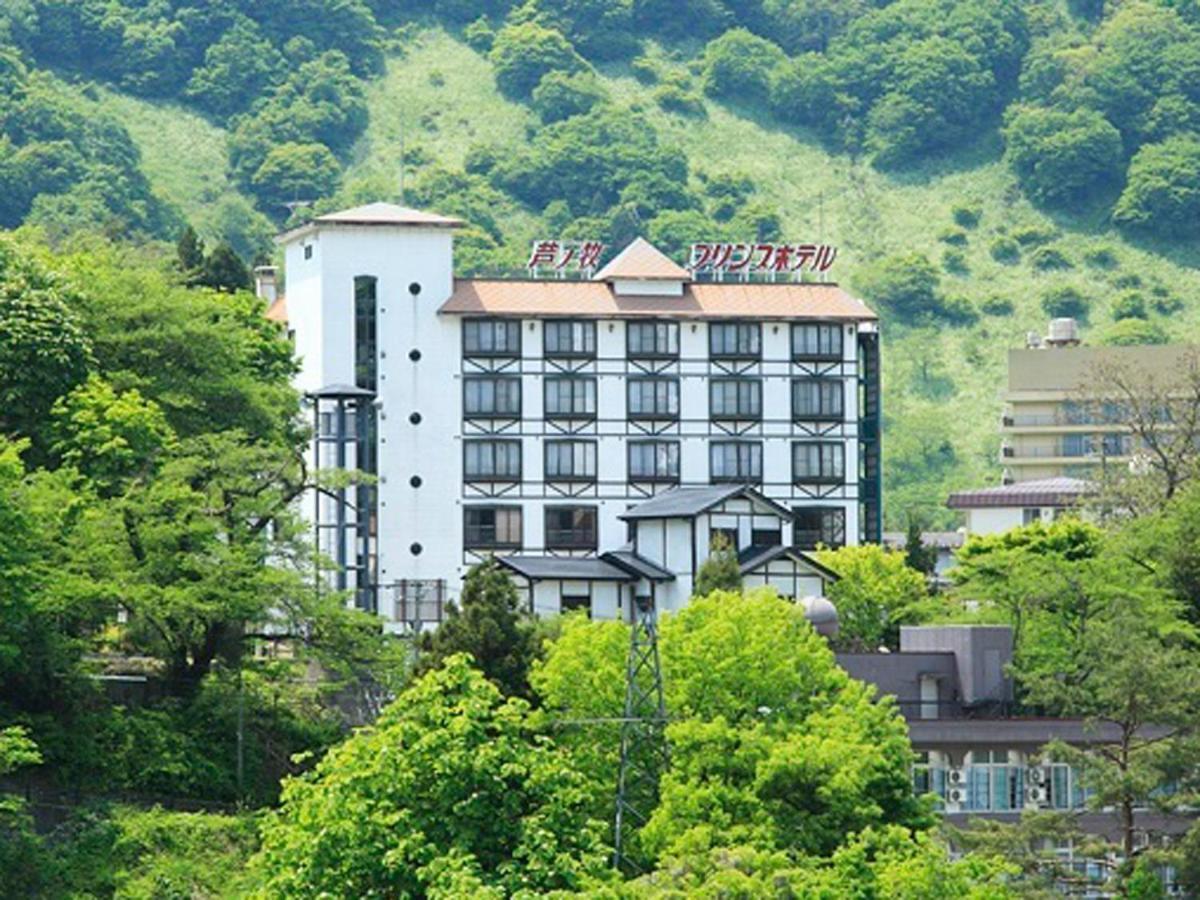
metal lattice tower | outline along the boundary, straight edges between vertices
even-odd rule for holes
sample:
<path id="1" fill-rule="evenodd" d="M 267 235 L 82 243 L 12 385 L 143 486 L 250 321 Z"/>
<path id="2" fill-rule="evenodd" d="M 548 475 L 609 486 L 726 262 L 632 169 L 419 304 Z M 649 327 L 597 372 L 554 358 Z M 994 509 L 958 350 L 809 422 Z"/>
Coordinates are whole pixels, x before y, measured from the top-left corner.
<path id="1" fill-rule="evenodd" d="M 667 753 L 664 732 L 666 718 L 661 669 L 658 650 L 655 607 L 652 598 L 640 597 L 636 600 L 626 672 L 626 693 L 621 729 L 620 756 L 614 832 L 614 867 L 634 873 L 639 867 L 630 852 L 631 837 L 645 823 L 658 801 L 659 779 L 667 764 Z"/>

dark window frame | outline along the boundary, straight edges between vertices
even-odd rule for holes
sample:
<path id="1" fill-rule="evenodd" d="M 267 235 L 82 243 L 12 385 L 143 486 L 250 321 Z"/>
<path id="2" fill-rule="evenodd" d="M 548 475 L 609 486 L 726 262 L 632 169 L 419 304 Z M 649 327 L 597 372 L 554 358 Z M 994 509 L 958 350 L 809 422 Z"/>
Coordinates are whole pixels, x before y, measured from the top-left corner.
<path id="1" fill-rule="evenodd" d="M 627 473 L 629 482 L 639 482 L 669 484 L 678 484 L 681 479 L 680 475 L 681 463 L 681 442 L 677 440 L 637 440 L 628 442 L 627 449 Z M 634 475 L 633 460 L 635 451 L 647 447 L 654 448 L 656 458 L 658 445 L 674 447 L 674 467 L 675 471 L 673 475 L 660 475 L 656 473 L 652 475 Z"/>
<path id="2" fill-rule="evenodd" d="M 462 377 L 462 394 L 463 414 L 464 418 L 483 419 L 521 418 L 523 406 L 523 388 L 521 376 L 492 374 L 475 374 Z M 512 383 L 518 385 L 516 411 L 494 411 L 473 412 L 467 410 L 467 397 L 468 385 L 485 381 Z"/>
<path id="3" fill-rule="evenodd" d="M 844 357 L 845 347 L 845 335 L 841 325 L 825 322 L 804 322 L 792 324 L 790 336 L 791 343 L 790 348 L 792 360 L 842 361 Z M 823 330 L 830 334 L 837 334 L 837 350 L 826 353 L 818 352 L 814 353 L 797 350 L 797 336 L 809 329 L 816 329 L 818 335 L 817 340 L 818 346 L 822 343 L 820 334 Z"/>
<path id="4" fill-rule="evenodd" d="M 543 380 L 543 419 L 571 419 L 596 420 L 598 413 L 598 381 L 596 377 L 591 375 L 566 374 L 546 376 Z M 550 410 L 549 398 L 552 386 L 561 383 L 584 384 L 591 384 L 591 404 L 593 408 L 589 411 L 580 412 L 574 410 L 567 412 Z M 572 407 L 574 404 L 574 390 L 572 390 Z"/>
<path id="5" fill-rule="evenodd" d="M 630 321 L 626 323 L 626 356 L 631 359 L 678 359 L 680 355 L 680 330 L 678 322 L 658 320 L 648 321 Z M 659 350 L 657 346 L 657 332 L 653 341 L 655 347 L 653 351 L 647 351 L 643 349 L 635 350 L 633 346 L 633 335 L 635 330 L 648 328 L 656 329 L 665 327 L 674 334 L 674 350 Z M 668 344 L 672 342 L 668 338 Z"/>
<path id="6" fill-rule="evenodd" d="M 468 438 L 463 440 L 463 479 L 465 483 L 496 482 L 504 482 L 521 481 L 523 477 L 523 442 L 517 439 L 481 438 Z M 515 475 L 507 474 L 471 474 L 468 465 L 468 448 L 482 445 L 503 445 L 517 448 L 517 471 Z M 495 467 L 495 454 L 493 450 L 493 470 Z"/>
<path id="7" fill-rule="evenodd" d="M 566 319 L 548 319 L 543 323 L 542 348 L 544 358 L 593 359 L 597 358 L 597 350 L 598 334 L 595 320 L 564 318 Z M 556 334 L 559 328 L 566 327 L 573 328 L 582 325 L 585 333 L 590 333 L 591 349 L 563 351 L 559 349 L 551 350 L 549 346 L 549 336 L 553 328 Z M 586 336 L 583 343 L 588 344 Z"/>
<path id="8" fill-rule="evenodd" d="M 464 357 L 498 358 L 519 359 L 522 354 L 522 341 L 521 322 L 517 320 L 494 317 L 465 318 L 462 323 L 462 350 Z M 485 325 L 504 325 L 507 332 L 506 340 L 515 335 L 515 348 L 500 350 L 494 350 L 472 349 L 469 345 L 468 336 L 472 327 L 476 328 Z"/>
<path id="9" fill-rule="evenodd" d="M 846 484 L 846 449 L 845 442 L 834 440 L 806 440 L 792 442 L 792 476 L 793 484 Z M 808 447 L 826 448 L 840 450 L 841 474 L 826 474 L 826 462 L 824 454 L 818 450 L 818 459 L 820 472 L 817 476 L 808 475 L 801 477 L 797 463 L 797 456 L 799 449 Z"/>
<path id="10" fill-rule="evenodd" d="M 734 320 L 714 322 L 709 325 L 708 335 L 709 355 L 710 359 L 760 360 L 762 356 L 762 332 L 761 323 L 748 321 Z M 733 328 L 738 329 L 738 335 L 735 344 L 741 345 L 741 330 L 751 331 L 755 336 L 756 349 L 752 351 L 737 350 L 733 351 L 719 350 L 715 348 L 715 339 L 718 332 L 723 333 L 726 328 Z"/>
<path id="11" fill-rule="evenodd" d="M 763 443 L 759 441 L 709 441 L 709 477 L 710 483 L 734 483 L 761 484 L 763 477 L 762 471 L 763 461 Z M 742 474 L 740 450 L 737 459 L 737 473 L 733 475 L 717 475 L 715 471 L 716 467 L 714 454 L 729 446 L 741 448 L 757 449 L 757 456 L 758 470 L 757 475 L 753 474 L 755 455 L 752 451 L 750 457 L 750 474 Z"/>
<path id="12" fill-rule="evenodd" d="M 802 549 L 814 549 L 819 543 L 832 549 L 846 545 L 846 509 L 841 506 L 826 506 L 813 505 L 809 506 L 793 507 L 793 544 Z M 816 528 L 800 528 L 802 515 L 815 514 L 821 517 Z M 807 540 L 807 536 L 814 534 L 818 537 L 816 541 Z"/>
<path id="13" fill-rule="evenodd" d="M 524 547 L 523 514 L 523 507 L 519 505 L 468 505 L 463 507 L 463 534 L 464 550 L 518 550 Z M 478 528 L 484 527 L 477 524 L 472 526 L 468 521 L 468 516 L 476 513 L 487 513 L 511 515 L 515 513 L 517 518 L 517 530 L 520 536 L 516 541 L 503 541 L 496 537 L 489 541 L 472 537 L 471 530 L 474 526 L 478 535 Z M 493 532 L 498 536 L 499 530 L 498 524 L 494 519 L 492 525 Z"/>
<path id="14" fill-rule="evenodd" d="M 816 376 L 806 376 L 792 379 L 790 387 L 791 393 L 791 411 L 793 421 L 844 421 L 846 413 L 846 385 L 844 380 L 838 377 Z M 801 413 L 798 408 L 798 387 L 803 384 L 815 384 L 819 386 L 817 393 L 819 410 L 815 413 L 807 412 Z M 835 411 L 824 410 L 823 395 L 819 387 L 824 384 L 839 385 L 839 400 L 836 404 L 839 408 Z"/>
<path id="15" fill-rule="evenodd" d="M 568 438 L 546 439 L 543 446 L 543 478 L 544 482 L 596 483 L 598 479 L 598 441 L 594 439 Z M 550 474 L 550 460 L 552 448 L 557 448 L 563 445 L 575 445 L 588 446 L 592 448 L 591 459 L 593 470 L 591 474 L 580 474 L 572 472 L 570 475 Z"/>
<path id="16" fill-rule="evenodd" d="M 709 379 L 709 408 L 710 420 L 715 421 L 735 420 L 740 421 L 761 421 L 763 416 L 763 384 L 761 378 L 753 377 L 723 377 Z M 718 412 L 715 408 L 715 392 L 719 388 L 731 384 L 738 386 L 736 390 L 738 411 L 733 413 L 725 412 Z M 757 388 L 757 410 L 744 415 L 740 410 L 741 402 L 741 390 L 743 386 Z M 751 395 L 756 393 L 752 390 Z"/>
<path id="17" fill-rule="evenodd" d="M 626 403 L 627 417 L 631 420 L 668 420 L 677 421 L 680 416 L 681 393 L 680 380 L 677 376 L 638 376 L 627 378 Z M 675 408 L 673 412 L 634 412 L 633 407 L 633 393 L 635 386 L 642 384 L 664 384 L 674 388 L 673 397 Z M 668 390 L 668 408 L 670 404 L 672 391 Z"/>
<path id="18" fill-rule="evenodd" d="M 596 550 L 598 546 L 598 507 L 593 505 L 548 505 L 543 508 L 543 543 L 546 550 Z M 581 512 L 591 514 L 590 534 L 584 532 L 584 540 L 570 540 L 556 539 L 552 540 L 552 536 L 559 538 L 565 534 L 577 531 L 576 527 L 564 528 L 551 528 L 550 516 L 568 513 L 575 514 Z"/>

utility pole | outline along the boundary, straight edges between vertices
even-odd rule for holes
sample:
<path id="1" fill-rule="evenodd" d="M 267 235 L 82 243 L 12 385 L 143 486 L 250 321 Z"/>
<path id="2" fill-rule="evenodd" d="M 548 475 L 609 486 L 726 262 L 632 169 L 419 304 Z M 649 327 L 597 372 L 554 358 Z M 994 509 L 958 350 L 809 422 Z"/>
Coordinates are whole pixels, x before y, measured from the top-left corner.
<path id="1" fill-rule="evenodd" d="M 626 671 L 626 693 L 622 721 L 614 835 L 614 867 L 634 875 L 640 868 L 631 854 L 630 840 L 635 832 L 644 825 L 657 804 L 660 777 L 668 762 L 664 732 L 666 718 L 662 676 L 657 642 L 656 611 L 652 597 L 634 597 L 631 636 Z"/>

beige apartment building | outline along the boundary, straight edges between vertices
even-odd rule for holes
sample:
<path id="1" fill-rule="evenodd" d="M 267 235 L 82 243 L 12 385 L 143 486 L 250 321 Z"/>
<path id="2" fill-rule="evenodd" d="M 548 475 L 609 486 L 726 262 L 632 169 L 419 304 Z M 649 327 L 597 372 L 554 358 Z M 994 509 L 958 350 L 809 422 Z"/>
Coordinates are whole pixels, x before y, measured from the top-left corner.
<path id="1" fill-rule="evenodd" d="M 1053 321 L 1046 339 L 1031 339 L 1029 347 L 1009 351 L 1009 375 L 1002 426 L 1001 460 L 1005 483 L 1020 483 L 1055 478 L 1097 479 L 1105 466 L 1128 466 L 1139 449 L 1130 427 L 1129 409 L 1102 373 L 1119 370 L 1138 380 L 1164 385 L 1187 368 L 1198 349 L 1191 345 L 1157 345 L 1118 347 L 1080 346 L 1075 321 L 1070 319 Z"/>

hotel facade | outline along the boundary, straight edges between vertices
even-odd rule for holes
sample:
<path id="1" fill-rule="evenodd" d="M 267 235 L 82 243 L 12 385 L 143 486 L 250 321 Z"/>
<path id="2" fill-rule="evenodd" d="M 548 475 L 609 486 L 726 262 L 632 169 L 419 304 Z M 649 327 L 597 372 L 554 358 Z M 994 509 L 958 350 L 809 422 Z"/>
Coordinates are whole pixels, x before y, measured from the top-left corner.
<path id="1" fill-rule="evenodd" d="M 881 538 L 879 328 L 874 313 L 835 284 L 739 279 L 686 270 L 640 238 L 580 278 L 477 279 L 455 277 L 453 242 L 460 221 L 385 203 L 325 215 L 283 236 L 287 296 L 276 298 L 267 315 L 287 324 L 301 365 L 296 385 L 304 394 L 315 433 L 309 462 L 317 472 L 351 468 L 373 476 L 349 487 L 331 481 L 303 503 L 321 553 L 337 565 L 332 583 L 398 627 L 436 620 L 472 565 L 493 555 L 510 567 L 538 613 L 585 605 L 597 616 L 623 615 L 634 595 L 652 592 L 663 609 L 686 604 L 692 578 L 718 533 L 737 549 L 748 582 L 774 583 L 787 595 L 819 592 L 828 576 L 804 551 Z"/>

